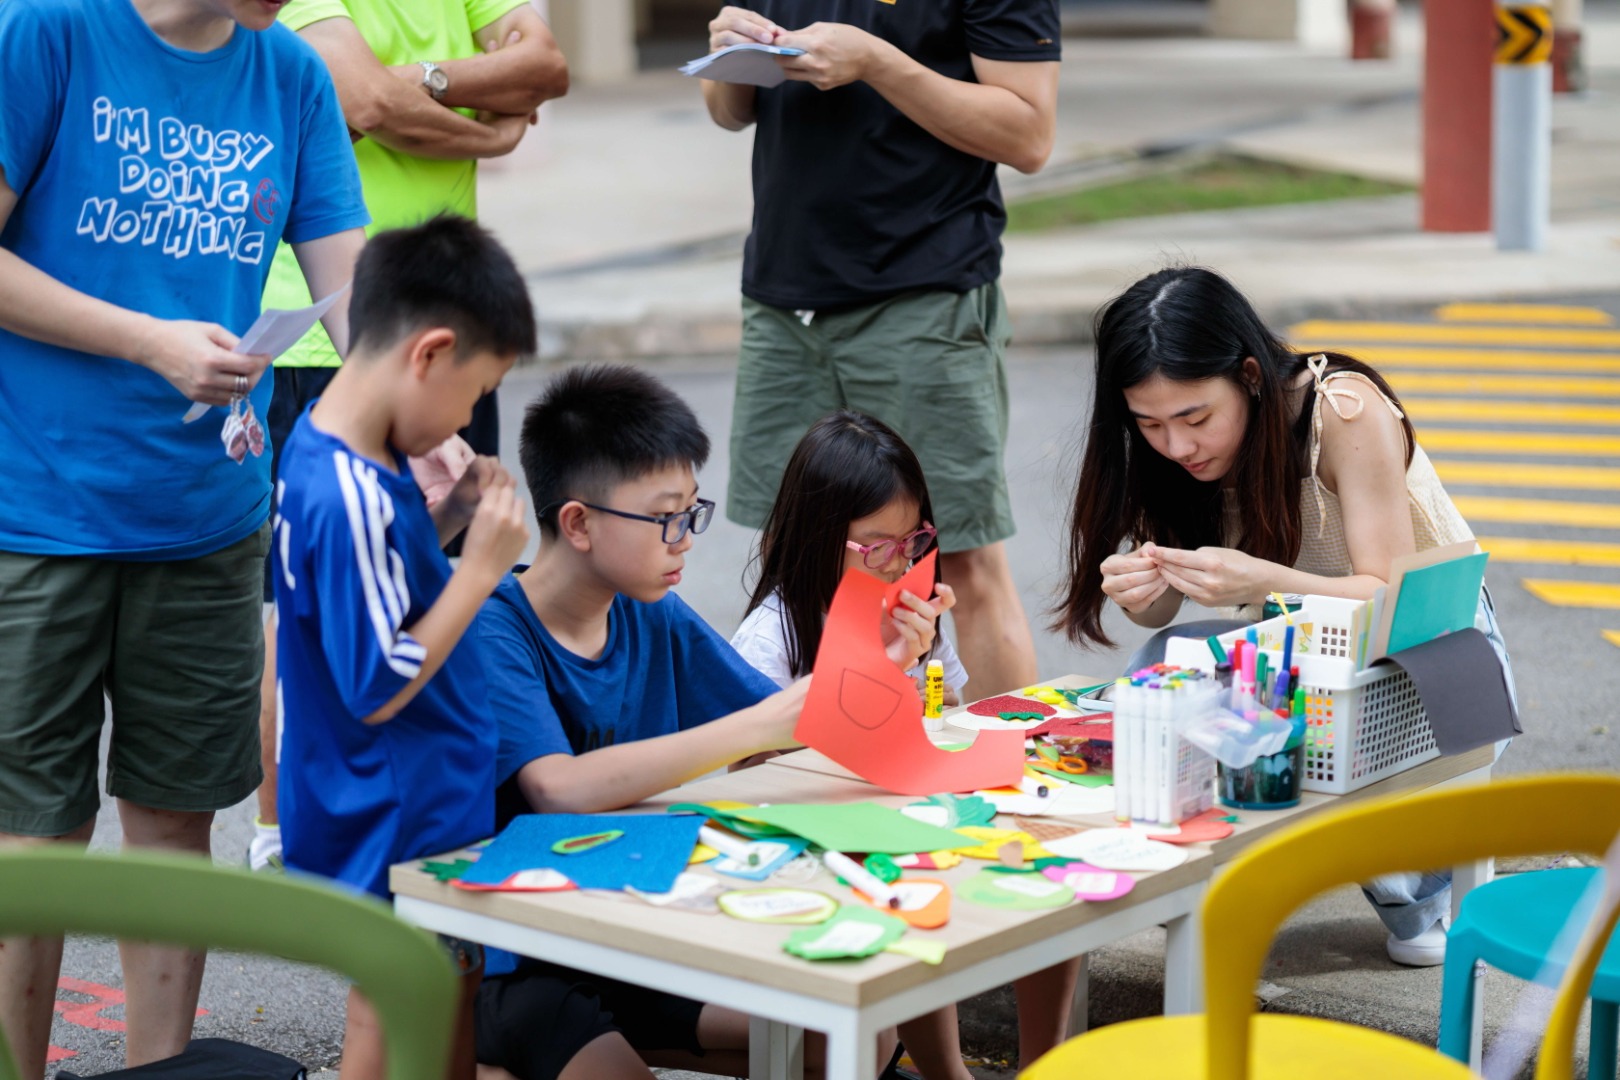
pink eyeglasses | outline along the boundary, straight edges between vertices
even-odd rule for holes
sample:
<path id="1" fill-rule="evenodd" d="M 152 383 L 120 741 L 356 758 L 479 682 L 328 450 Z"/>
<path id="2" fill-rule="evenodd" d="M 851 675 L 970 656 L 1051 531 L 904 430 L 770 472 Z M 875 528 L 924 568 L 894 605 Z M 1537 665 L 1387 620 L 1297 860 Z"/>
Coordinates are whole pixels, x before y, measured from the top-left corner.
<path id="1" fill-rule="evenodd" d="M 937 529 L 928 523 L 924 523 L 919 529 L 903 537 L 885 540 L 869 545 L 862 545 L 846 539 L 846 548 L 862 554 L 864 563 L 869 569 L 881 569 L 892 561 L 897 552 L 908 561 L 914 561 L 928 551 L 937 536 Z"/>

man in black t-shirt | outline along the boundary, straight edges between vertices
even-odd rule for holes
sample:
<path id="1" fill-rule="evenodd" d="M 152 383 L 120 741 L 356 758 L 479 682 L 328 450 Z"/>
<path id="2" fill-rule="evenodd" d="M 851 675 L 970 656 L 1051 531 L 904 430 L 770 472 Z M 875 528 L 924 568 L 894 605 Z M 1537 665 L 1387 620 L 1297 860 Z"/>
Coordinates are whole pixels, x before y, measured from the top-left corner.
<path id="1" fill-rule="evenodd" d="M 978 697 L 1026 686 L 1037 678 L 1032 637 L 1002 543 L 1015 532 L 1003 465 L 1009 406 L 1003 356 L 1010 333 L 998 283 L 1005 214 L 995 172 L 998 163 L 1032 174 L 1046 163 L 1054 138 L 1060 43 L 1058 0 L 743 0 L 711 21 L 711 51 L 746 42 L 804 49 L 804 56 L 777 59 L 787 81 L 772 88 L 704 81 L 703 94 L 713 121 L 730 131 L 756 126 L 752 168 L 755 208 L 743 269 L 743 330 L 733 421 L 727 516 L 757 529 L 769 513 L 790 451 L 812 423 L 838 407 L 875 415 L 901 433 L 923 464 L 939 529 L 942 575 L 955 587 L 958 650 Z M 1020 995 L 1021 1055 L 1026 1062 L 1062 1037 L 1068 999 L 1050 982 L 1042 992 Z"/>

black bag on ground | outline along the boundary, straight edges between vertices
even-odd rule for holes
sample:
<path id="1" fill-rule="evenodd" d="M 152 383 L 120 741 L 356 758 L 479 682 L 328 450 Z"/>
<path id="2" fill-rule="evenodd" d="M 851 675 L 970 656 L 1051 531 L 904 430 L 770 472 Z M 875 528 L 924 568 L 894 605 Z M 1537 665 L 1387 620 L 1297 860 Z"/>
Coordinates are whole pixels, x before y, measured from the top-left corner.
<path id="1" fill-rule="evenodd" d="M 134 1068 L 98 1074 L 91 1078 L 65 1071 L 57 1073 L 58 1080 L 307 1080 L 304 1067 L 292 1059 L 277 1053 L 225 1039 L 193 1039 L 183 1052 L 173 1057 Z"/>

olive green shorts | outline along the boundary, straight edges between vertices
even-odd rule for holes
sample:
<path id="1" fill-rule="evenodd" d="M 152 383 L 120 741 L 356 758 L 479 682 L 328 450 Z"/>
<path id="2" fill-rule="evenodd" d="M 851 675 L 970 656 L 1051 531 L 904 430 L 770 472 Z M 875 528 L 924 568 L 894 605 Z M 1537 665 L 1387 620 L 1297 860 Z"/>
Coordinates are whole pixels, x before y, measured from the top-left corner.
<path id="1" fill-rule="evenodd" d="M 264 654 L 261 590 L 269 524 L 244 540 L 207 556 L 168 562 L 132 562 L 0 552 L 0 742 L 0 832 L 37 836 L 61 836 L 92 820 L 98 809 L 97 777 L 100 737 L 110 698 L 112 729 L 107 765 L 107 794 L 153 809 L 206 812 L 232 806 L 252 793 L 262 780 L 258 731 L 259 696 Z"/>
<path id="2" fill-rule="evenodd" d="M 806 430 L 827 413 L 846 408 L 870 414 L 894 428 L 916 453 L 926 476 L 943 552 L 966 551 L 1006 539 L 1015 532 L 1005 474 L 1004 452 L 1008 429 L 1008 393 L 1004 357 L 1010 331 L 1000 287 L 993 282 L 965 293 L 915 291 L 862 307 L 814 314 L 807 324 L 799 314 L 744 298 L 742 336 L 731 437 L 727 516 L 752 529 L 762 526 L 776 497 L 787 460 Z"/>

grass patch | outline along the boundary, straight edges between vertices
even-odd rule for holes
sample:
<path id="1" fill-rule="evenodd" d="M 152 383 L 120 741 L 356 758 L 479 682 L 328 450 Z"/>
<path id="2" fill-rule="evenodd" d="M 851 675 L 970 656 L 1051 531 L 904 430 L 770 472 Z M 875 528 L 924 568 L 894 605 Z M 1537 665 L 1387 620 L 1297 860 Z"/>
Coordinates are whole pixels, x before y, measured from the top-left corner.
<path id="1" fill-rule="evenodd" d="M 1188 167 L 1062 194 L 1039 196 L 1008 205 L 1009 231 L 1030 232 L 1129 218 L 1396 194 L 1413 190 L 1410 186 L 1235 155 L 1220 155 Z"/>

